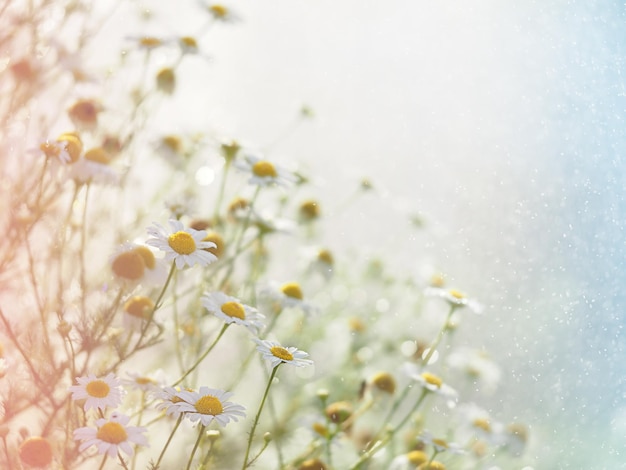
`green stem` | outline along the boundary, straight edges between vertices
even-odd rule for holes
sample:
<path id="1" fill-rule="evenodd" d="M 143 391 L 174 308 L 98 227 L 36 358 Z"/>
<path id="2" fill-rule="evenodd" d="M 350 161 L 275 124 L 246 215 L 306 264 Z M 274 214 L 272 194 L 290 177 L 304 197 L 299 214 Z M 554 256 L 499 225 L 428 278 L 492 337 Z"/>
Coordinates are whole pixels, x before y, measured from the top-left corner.
<path id="1" fill-rule="evenodd" d="M 433 355 L 441 341 L 445 333 L 448 329 L 448 324 L 451 317 L 457 306 L 455 305 L 451 305 L 445 321 L 436 338 L 429 348 L 426 356 L 422 360 L 422 365 L 428 365 L 429 361 Z"/>
<path id="2" fill-rule="evenodd" d="M 220 332 L 216 338 L 213 342 L 207 349 L 198 359 L 191 368 L 189 368 L 185 374 L 178 380 L 172 385 L 175 386 L 179 384 L 200 365 L 200 364 L 212 350 L 216 345 L 227 329 L 231 325 L 227 323 L 222 328 Z"/>
<path id="3" fill-rule="evenodd" d="M 161 452 L 155 465 L 155 468 L 159 469 L 159 465 L 176 431 L 181 423 L 183 418 L 183 414 L 180 414 L 180 415 L 176 423 L 165 444 Z"/>
<path id="4" fill-rule="evenodd" d="M 245 470 L 248 466 L 248 458 L 250 451 L 252 442 L 254 435 L 259 419 L 270 389 L 272 383 L 280 364 L 279 364 L 275 367 L 274 367 L 268 381 L 263 397 L 258 410 L 255 417 L 249 436 L 246 451 L 241 470 Z"/>
<path id="5" fill-rule="evenodd" d="M 203 436 L 205 427 L 204 425 L 200 425 L 200 429 L 197 440 L 196 441 L 191 454 L 187 465 L 186 470 L 190 470 L 192 462 L 200 442 Z"/>

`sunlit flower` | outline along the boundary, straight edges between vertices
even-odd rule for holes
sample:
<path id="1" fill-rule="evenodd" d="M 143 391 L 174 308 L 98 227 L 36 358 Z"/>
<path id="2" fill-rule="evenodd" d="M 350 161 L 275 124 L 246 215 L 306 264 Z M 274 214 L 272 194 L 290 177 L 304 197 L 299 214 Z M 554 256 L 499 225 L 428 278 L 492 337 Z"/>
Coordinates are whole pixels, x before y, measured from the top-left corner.
<path id="1" fill-rule="evenodd" d="M 145 321 L 150 319 L 155 306 L 154 302 L 149 297 L 138 295 L 130 298 L 125 302 L 123 307 L 124 315 L 123 320 L 124 326 L 133 330 L 141 330 Z"/>
<path id="2" fill-rule="evenodd" d="M 351 403 L 347 401 L 340 401 L 329 404 L 324 410 L 327 418 L 333 423 L 337 424 L 341 424 L 347 420 L 352 416 L 353 412 L 353 407 Z"/>
<path id="3" fill-rule="evenodd" d="M 309 459 L 302 462 L 299 466 L 297 470 L 327 470 L 328 467 L 319 459 L 315 458 L 313 459 Z"/>
<path id="4" fill-rule="evenodd" d="M 64 164 L 68 164 L 75 163 L 79 159 L 83 149 L 83 144 L 77 133 L 65 133 L 58 136 L 55 142 L 46 142 L 40 145 L 40 148 L 48 158 L 54 158 Z"/>
<path id="5" fill-rule="evenodd" d="M 146 246 L 132 243 L 125 243 L 118 248 L 110 261 L 112 270 L 115 276 L 125 281 L 132 283 L 145 283 L 151 285 L 158 285 L 163 283 L 167 275 L 166 269 L 160 261 L 156 259 L 151 249 Z"/>
<path id="6" fill-rule="evenodd" d="M 272 368 L 284 363 L 300 367 L 314 364 L 312 360 L 306 359 L 309 355 L 309 354 L 294 347 L 283 347 L 278 342 L 258 339 L 253 339 L 257 344 L 257 350 L 262 354 L 264 358 L 270 361 Z"/>
<path id="7" fill-rule="evenodd" d="M 18 454 L 22 463 L 30 467 L 41 468 L 49 466 L 52 462 L 53 458 L 53 451 L 51 443 L 48 439 L 41 437 L 29 437 L 20 444 Z"/>
<path id="8" fill-rule="evenodd" d="M 503 433 L 503 438 L 505 443 L 504 446 L 506 450 L 516 457 L 521 456 L 525 449 L 528 441 L 528 429 L 526 425 L 519 423 L 512 423 L 507 425 Z"/>
<path id="9" fill-rule="evenodd" d="M 148 233 L 151 237 L 145 242 L 165 252 L 165 260 L 174 260 L 178 269 L 181 269 L 187 265 L 190 266 L 197 264 L 205 266 L 217 260 L 215 255 L 205 250 L 208 248 L 215 248 L 215 244 L 211 242 L 206 242 L 202 241 L 206 236 L 206 232 L 184 227 L 180 221 L 173 219 L 169 219 L 170 231 L 159 224 L 155 223 L 147 229 Z"/>
<path id="10" fill-rule="evenodd" d="M 102 418 L 95 421 L 96 429 L 89 427 L 82 427 L 73 431 L 74 439 L 82 441 L 79 447 L 80 452 L 92 446 L 96 446 L 99 454 L 106 454 L 111 458 L 116 458 L 120 449 L 129 455 L 133 455 L 134 451 L 132 445 L 133 444 L 144 446 L 148 446 L 148 442 L 144 433 L 148 431 L 145 427 L 128 426 L 130 419 L 129 417 L 119 413 L 113 413 L 109 419 Z"/>
<path id="11" fill-rule="evenodd" d="M 453 289 L 446 289 L 435 287 L 429 287 L 424 290 L 425 295 L 437 297 L 444 299 L 454 308 L 460 308 L 467 307 L 475 313 L 481 313 L 483 308 L 481 304 L 474 300 L 467 298 L 464 294 L 457 290 Z"/>
<path id="12" fill-rule="evenodd" d="M 454 406 L 458 397 L 458 393 L 451 387 L 444 383 L 441 378 L 428 372 L 423 372 L 415 364 L 405 363 L 403 367 L 405 373 L 419 384 L 422 388 L 443 398 L 446 400 L 449 406 Z"/>
<path id="13" fill-rule="evenodd" d="M 122 400 L 121 382 L 110 372 L 106 377 L 98 378 L 92 374 L 82 377 L 77 378 L 78 385 L 70 386 L 68 390 L 72 393 L 72 400 L 85 400 L 84 407 L 85 412 L 91 408 L 105 410 L 107 406 L 114 408 L 120 404 Z"/>
<path id="14" fill-rule="evenodd" d="M 227 401 L 234 393 L 209 388 L 204 386 L 197 392 L 184 390 L 177 393 L 176 396 L 183 400 L 176 409 L 182 413 L 192 421 L 200 421 L 202 425 L 206 426 L 215 420 L 220 426 L 225 426 L 231 421 L 238 421 L 239 417 L 245 417 L 245 408 L 241 405 Z"/>
<path id="15" fill-rule="evenodd" d="M 287 185 L 296 181 L 296 179 L 293 174 L 275 165 L 271 162 L 249 154 L 245 154 L 243 158 L 236 161 L 235 164 L 240 170 L 250 173 L 249 183 L 255 185 L 260 186 Z"/>
<path id="16" fill-rule="evenodd" d="M 256 335 L 264 326 L 262 321 L 265 317 L 254 308 L 241 303 L 238 299 L 229 296 L 221 292 L 206 293 L 202 298 L 202 303 L 205 308 L 227 324 L 233 323 L 244 326 L 254 334 Z"/>
<path id="17" fill-rule="evenodd" d="M 304 299 L 304 294 L 299 283 L 294 281 L 290 281 L 281 285 L 271 285 L 261 291 L 261 295 L 262 295 L 280 303 L 281 309 L 290 308 L 298 308 L 309 314 L 315 311 L 315 307 Z"/>
<path id="18" fill-rule="evenodd" d="M 320 212 L 319 203 L 314 200 L 307 200 L 302 202 L 299 208 L 299 216 L 302 221 L 307 222 L 314 220 L 320 217 Z"/>
<path id="19" fill-rule="evenodd" d="M 369 383 L 371 389 L 390 395 L 394 394 L 396 387 L 396 382 L 394 378 L 390 373 L 386 372 L 380 372 L 375 374 L 370 378 Z"/>

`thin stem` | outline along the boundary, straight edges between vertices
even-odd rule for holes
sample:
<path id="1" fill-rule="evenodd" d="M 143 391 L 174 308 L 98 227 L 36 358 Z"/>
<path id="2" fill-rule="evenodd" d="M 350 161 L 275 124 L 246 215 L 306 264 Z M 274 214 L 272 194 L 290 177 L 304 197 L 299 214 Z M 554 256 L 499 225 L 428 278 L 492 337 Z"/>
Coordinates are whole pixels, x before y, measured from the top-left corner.
<path id="1" fill-rule="evenodd" d="M 178 380 L 172 385 L 175 386 L 181 383 L 188 375 L 194 371 L 212 350 L 216 345 L 227 329 L 231 324 L 225 324 L 216 338 L 213 342 L 207 349 L 198 359 L 191 368 L 189 368 L 185 374 Z"/>
<path id="2" fill-rule="evenodd" d="M 118 453 L 118 458 L 122 467 L 125 469 L 123 470 L 129 470 L 127 465 L 126 463 L 119 452 Z"/>
<path id="3" fill-rule="evenodd" d="M 99 467 L 99 470 L 101 470 L 103 469 L 108 456 L 108 454 L 105 454 Z"/>
<path id="4" fill-rule="evenodd" d="M 159 465 L 172 439 L 176 431 L 181 423 L 183 418 L 183 414 L 180 414 L 180 415 L 176 423 L 165 444 L 161 452 L 155 465 L 155 468 L 159 468 Z"/>
<path id="5" fill-rule="evenodd" d="M 445 321 L 436 338 L 429 348 L 426 356 L 422 360 L 422 365 L 428 365 L 429 360 L 433 355 L 436 349 L 440 343 L 445 333 L 448 329 L 448 325 L 451 317 L 457 306 L 455 305 L 451 305 L 449 310 Z"/>
<path id="6" fill-rule="evenodd" d="M 191 464 L 200 442 L 203 436 L 205 427 L 204 425 L 200 425 L 200 429 L 197 440 L 196 441 L 191 454 L 187 465 L 186 470 L 188 470 L 191 468 Z"/>
<path id="7" fill-rule="evenodd" d="M 263 397 L 258 410 L 255 417 L 249 436 L 246 451 L 241 470 L 245 470 L 248 466 L 248 458 L 250 451 L 252 442 L 254 435 L 259 419 L 270 389 L 272 383 L 280 364 L 279 364 L 275 367 L 274 367 L 268 381 Z"/>

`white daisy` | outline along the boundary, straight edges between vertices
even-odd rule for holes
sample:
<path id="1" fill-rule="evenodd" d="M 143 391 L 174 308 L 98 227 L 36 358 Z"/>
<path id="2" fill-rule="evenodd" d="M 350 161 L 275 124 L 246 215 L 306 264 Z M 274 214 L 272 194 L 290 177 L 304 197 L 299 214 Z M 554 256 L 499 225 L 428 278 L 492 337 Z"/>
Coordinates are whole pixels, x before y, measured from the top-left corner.
<path id="1" fill-rule="evenodd" d="M 309 354 L 294 347 L 283 347 L 278 342 L 258 339 L 253 339 L 257 344 L 257 350 L 262 354 L 264 358 L 270 361 L 273 368 L 283 363 L 290 364 L 299 367 L 301 367 L 314 364 L 312 360 L 306 359 L 309 355 Z"/>
<path id="2" fill-rule="evenodd" d="M 244 326 L 254 334 L 257 335 L 264 325 L 262 321 L 265 317 L 254 308 L 241 303 L 238 299 L 229 296 L 221 292 L 206 293 L 202 298 L 202 303 L 205 308 L 227 324 L 233 323 Z"/>
<path id="3" fill-rule="evenodd" d="M 271 285 L 261 291 L 261 295 L 267 297 L 280 303 L 281 309 L 290 308 L 299 308 L 307 314 L 314 313 L 316 309 L 315 306 L 305 300 L 303 291 L 299 283 L 294 281 L 290 281 L 280 285 L 276 284 Z"/>
<path id="4" fill-rule="evenodd" d="M 478 314 L 482 312 L 483 306 L 475 300 L 467 298 L 464 294 L 457 290 L 453 289 L 446 289 L 435 287 L 429 287 L 424 290 L 425 295 L 437 297 L 444 299 L 454 308 L 461 308 L 466 307 Z"/>
<path id="5" fill-rule="evenodd" d="M 187 265 L 191 266 L 198 264 L 205 266 L 217 260 L 216 255 L 204 250 L 207 248 L 216 248 L 215 243 L 202 241 L 206 236 L 206 232 L 184 227 L 180 221 L 173 219 L 169 220 L 170 230 L 169 231 L 162 226 L 156 223 L 147 229 L 148 234 L 152 237 L 145 242 L 165 252 L 165 260 L 174 260 L 178 269 L 181 269 Z"/>
<path id="6" fill-rule="evenodd" d="M 484 350 L 473 349 L 464 347 L 455 350 L 448 358 L 446 363 L 452 368 L 465 373 L 467 378 L 475 383 L 479 382 L 485 392 L 490 393 L 494 391 L 500 381 L 501 375 L 500 367 L 492 360 Z"/>
<path id="7" fill-rule="evenodd" d="M 253 155 L 247 154 L 241 159 L 235 161 L 235 166 L 242 171 L 249 172 L 251 176 L 248 181 L 251 184 L 259 186 L 266 186 L 281 185 L 285 186 L 296 181 L 296 177 L 291 173 L 283 169 L 276 166 L 270 162 Z"/>
<path id="8" fill-rule="evenodd" d="M 167 386 L 153 391 L 154 398 L 161 401 L 161 402 L 156 405 L 156 410 L 165 411 L 166 415 L 177 418 L 182 412 L 179 408 L 180 403 L 185 403 L 183 399 L 176 395 L 183 390 L 179 387 L 171 387 Z M 194 391 L 191 389 L 186 389 L 189 391 Z"/>
<path id="9" fill-rule="evenodd" d="M 75 430 L 73 434 L 75 440 L 83 441 L 79 447 L 80 452 L 94 445 L 98 448 L 98 454 L 106 454 L 112 458 L 116 457 L 120 449 L 129 455 L 133 455 L 133 449 L 132 444 L 148 446 L 147 438 L 143 433 L 147 432 L 146 427 L 128 426 L 127 425 L 131 418 L 119 413 L 113 413 L 109 419 L 102 418 L 95 421 L 97 429 L 89 427 L 82 427 Z"/>
<path id="10" fill-rule="evenodd" d="M 127 372 L 129 379 L 122 380 L 123 384 L 132 388 L 140 390 L 144 392 L 152 392 L 156 390 L 160 390 L 160 388 L 165 382 L 164 373 L 160 369 L 153 374 L 149 375 L 143 375 L 136 372 Z"/>
<path id="11" fill-rule="evenodd" d="M 119 175 L 109 164 L 113 157 L 101 147 L 96 147 L 89 150 L 74 164 L 70 168 L 70 176 L 77 182 L 82 184 L 89 183 L 96 183 L 116 185 L 120 179 Z"/>
<path id="12" fill-rule="evenodd" d="M 416 466 L 424 463 L 429 461 L 429 456 L 424 452 L 420 450 L 415 450 L 405 454 L 401 455 L 394 458 L 390 465 L 389 470 L 414 470 Z"/>
<path id="13" fill-rule="evenodd" d="M 448 406 L 454 407 L 458 398 L 458 393 L 451 387 L 445 384 L 441 378 L 428 372 L 421 371 L 420 368 L 415 365 L 410 363 L 406 363 L 403 368 L 405 373 L 411 378 L 417 382 L 426 390 L 444 398 L 447 402 Z"/>
<path id="14" fill-rule="evenodd" d="M 227 401 L 234 393 L 209 388 L 204 386 L 197 392 L 184 390 L 176 393 L 176 396 L 184 401 L 177 404 L 176 411 L 183 412 L 192 422 L 200 421 L 202 425 L 206 426 L 215 420 L 220 426 L 226 426 L 231 420 L 238 421 L 239 417 L 246 417 L 245 408 L 241 405 Z"/>
<path id="15" fill-rule="evenodd" d="M 125 243 L 117 248 L 110 260 L 110 264 L 114 275 L 119 279 L 132 285 L 140 283 L 153 286 L 157 285 L 161 285 L 165 282 L 167 275 L 167 269 L 161 260 L 156 259 L 152 250 L 148 246 L 132 243 Z"/>
<path id="16" fill-rule="evenodd" d="M 103 411 L 107 407 L 116 407 L 121 403 L 122 397 L 121 382 L 117 379 L 113 373 L 109 373 L 106 377 L 98 378 L 94 375 L 90 374 L 85 377 L 77 377 L 78 385 L 70 386 L 68 390 L 72 393 L 72 398 L 74 401 L 85 399 L 84 410 L 86 411 L 93 407 Z"/>

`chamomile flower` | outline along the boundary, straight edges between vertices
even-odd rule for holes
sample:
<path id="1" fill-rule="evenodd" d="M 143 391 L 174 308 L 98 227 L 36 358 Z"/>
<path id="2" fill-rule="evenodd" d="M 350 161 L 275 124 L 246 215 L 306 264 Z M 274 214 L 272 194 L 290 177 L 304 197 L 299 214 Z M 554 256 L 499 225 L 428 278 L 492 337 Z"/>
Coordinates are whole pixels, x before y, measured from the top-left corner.
<path id="1" fill-rule="evenodd" d="M 241 405 L 227 401 L 234 393 L 209 388 L 204 386 L 197 392 L 184 390 L 177 393 L 176 396 L 182 400 L 177 407 L 177 411 L 181 412 L 193 422 L 199 421 L 202 425 L 206 426 L 215 420 L 220 426 L 225 426 L 231 421 L 238 421 L 239 417 L 245 417 L 245 408 Z"/>
<path id="2" fill-rule="evenodd" d="M 311 314 L 315 311 L 315 307 L 305 300 L 303 291 L 299 283 L 294 281 L 290 281 L 280 285 L 276 284 L 273 284 L 261 291 L 261 295 L 279 303 L 281 308 L 281 309 L 292 308 L 299 308 L 307 314 Z"/>
<path id="3" fill-rule="evenodd" d="M 164 387 L 153 391 L 154 397 L 161 402 L 156 405 L 156 410 L 165 411 L 167 416 L 171 416 L 178 418 L 182 412 L 178 407 L 185 401 L 176 394 L 183 390 L 179 387 Z M 194 390 L 188 389 L 189 392 Z"/>
<path id="4" fill-rule="evenodd" d="M 63 164 L 70 164 L 75 163 L 79 159 L 83 149 L 83 144 L 77 133 L 63 133 L 53 142 L 47 141 L 39 146 L 41 150 L 48 158 L 53 158 Z"/>
<path id="5" fill-rule="evenodd" d="M 202 305 L 211 313 L 228 324 L 233 323 L 244 326 L 254 334 L 257 335 L 264 325 L 262 321 L 265 317 L 254 308 L 241 303 L 238 299 L 229 296 L 221 292 L 206 293 L 202 298 Z"/>
<path id="6" fill-rule="evenodd" d="M 121 382 L 117 379 L 113 373 L 110 373 L 101 379 L 92 374 L 82 377 L 77 378 L 78 385 L 74 385 L 69 387 L 73 400 L 85 400 L 84 407 L 85 412 L 91 408 L 104 410 L 108 407 L 116 408 L 122 400 Z"/>
<path id="7" fill-rule="evenodd" d="M 102 418 L 95 421 L 96 429 L 89 427 L 82 427 L 73 431 L 74 439 L 82 441 L 79 447 L 80 452 L 92 446 L 96 446 L 99 454 L 106 454 L 111 458 L 116 458 L 120 449 L 129 455 L 133 455 L 134 451 L 132 445 L 133 444 L 144 446 L 148 446 L 147 437 L 143 434 L 148 431 L 145 427 L 128 426 L 130 419 L 129 417 L 119 413 L 113 413 L 109 419 Z"/>
<path id="8" fill-rule="evenodd" d="M 270 361 L 272 367 L 275 367 L 283 363 L 293 365 L 297 367 L 312 365 L 314 361 L 306 359 L 309 355 L 309 354 L 294 347 L 283 347 L 278 342 L 258 339 L 253 339 L 257 344 L 257 350 L 262 354 L 264 358 Z"/>
<path id="9" fill-rule="evenodd" d="M 221 4 L 212 4 L 207 7 L 208 12 L 216 21 L 227 22 L 233 22 L 238 20 L 239 18 L 231 9 Z"/>
<path id="10" fill-rule="evenodd" d="M 125 243 L 118 248 L 110 260 L 111 268 L 114 274 L 118 279 L 131 284 L 144 283 L 150 285 L 160 285 L 165 282 L 167 275 L 167 271 L 164 265 L 160 261 L 156 259 L 151 249 L 146 246 L 133 243 Z"/>
<path id="11" fill-rule="evenodd" d="M 435 438 L 429 431 L 425 430 L 418 436 L 419 440 L 428 445 L 432 446 L 437 453 L 448 452 L 454 454 L 463 454 L 466 452 L 458 443 L 449 442 L 445 440 L 440 438 Z"/>
<path id="12" fill-rule="evenodd" d="M 165 381 L 164 378 L 164 374 L 162 370 L 157 370 L 153 375 L 143 375 L 136 372 L 126 372 L 129 378 L 123 380 L 124 385 L 145 392 L 152 392 L 156 390 L 160 390 L 160 388 Z"/>
<path id="13" fill-rule="evenodd" d="M 490 393 L 494 391 L 500 381 L 501 375 L 500 367 L 493 361 L 485 351 L 466 347 L 462 347 L 455 350 L 451 353 L 446 362 L 450 367 L 461 372 L 465 373 L 467 379 L 475 383 L 479 383 L 485 392 Z"/>
<path id="14" fill-rule="evenodd" d="M 405 454 L 401 455 L 394 458 L 391 463 L 389 470 L 414 470 L 418 464 L 419 465 L 429 461 L 429 456 L 424 452 L 420 450 L 415 450 Z"/>
<path id="15" fill-rule="evenodd" d="M 428 372 L 421 371 L 420 368 L 415 365 L 410 363 L 406 363 L 403 368 L 405 373 L 414 380 L 424 389 L 428 391 L 444 398 L 450 407 L 454 407 L 458 397 L 458 393 L 451 387 L 444 383 L 441 378 Z"/>
<path id="16" fill-rule="evenodd" d="M 242 171 L 250 173 L 249 183 L 258 186 L 267 186 L 280 185 L 287 186 L 289 183 L 293 183 L 297 180 L 293 174 L 275 165 L 269 161 L 247 153 L 243 158 L 235 162 L 236 167 Z"/>
<path id="17" fill-rule="evenodd" d="M 109 164 L 112 158 L 105 150 L 100 147 L 89 149 L 75 164 L 71 166 L 70 175 L 75 181 L 82 184 L 91 183 L 109 184 L 113 185 L 119 182 L 119 175 Z"/>
<path id="18" fill-rule="evenodd" d="M 49 440 L 43 437 L 29 437 L 22 442 L 19 447 L 19 457 L 21 462 L 27 466 L 27 468 L 49 468 L 48 466 L 52 463 L 54 455 L 52 446 Z"/>
<path id="19" fill-rule="evenodd" d="M 95 99 L 78 99 L 67 111 L 72 122 L 77 128 L 87 130 L 93 130 L 97 127 L 98 121 L 98 115 L 103 109 L 102 105 Z"/>
<path id="20" fill-rule="evenodd" d="M 458 309 L 459 308 L 467 307 L 476 314 L 482 313 L 483 306 L 475 300 L 467 298 L 462 292 L 455 289 L 446 289 L 435 287 L 429 287 L 424 290 L 425 295 L 442 298 L 446 301 L 453 307 Z"/>
<path id="21" fill-rule="evenodd" d="M 186 265 L 191 266 L 198 264 L 205 266 L 217 260 L 216 256 L 204 249 L 209 248 L 215 248 L 215 244 L 211 242 L 204 242 L 203 240 L 206 236 L 206 232 L 184 227 L 180 221 L 173 219 L 169 219 L 170 231 L 159 224 L 155 223 L 146 230 L 151 237 L 146 242 L 147 244 L 155 247 L 165 252 L 165 259 L 174 261 L 178 269 L 183 269 Z"/>

